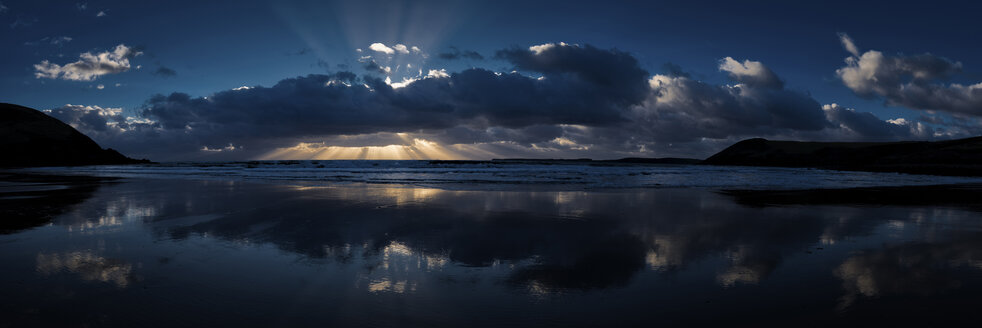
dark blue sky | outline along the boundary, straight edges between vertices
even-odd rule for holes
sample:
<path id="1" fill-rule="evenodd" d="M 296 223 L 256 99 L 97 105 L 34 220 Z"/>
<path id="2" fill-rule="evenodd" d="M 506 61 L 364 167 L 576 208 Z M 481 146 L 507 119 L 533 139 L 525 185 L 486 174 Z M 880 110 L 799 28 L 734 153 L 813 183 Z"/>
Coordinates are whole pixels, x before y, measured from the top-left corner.
<path id="1" fill-rule="evenodd" d="M 447 151 L 465 158 L 529 155 L 546 148 L 545 157 L 645 155 L 703 155 L 744 137 L 847 139 L 925 139 L 977 135 L 982 93 L 968 87 L 982 81 L 982 48 L 978 42 L 977 16 L 982 6 L 973 2 L 854 2 L 753 1 L 737 2 L 679 1 L 622 2 L 528 1 L 455 2 L 451 1 L 2 1 L 0 17 L 4 61 L 0 61 L 0 100 L 48 110 L 107 145 L 150 156 L 180 159 L 222 154 L 223 158 L 268 158 L 273 150 L 306 141 L 318 147 L 408 145 L 422 152 L 417 138 L 442 145 L 464 145 Z M 419 108 L 387 100 L 373 115 L 387 116 L 375 127 L 368 113 L 361 119 L 311 113 L 316 124 L 294 133 L 249 134 L 269 121 L 274 130 L 290 130 L 292 120 L 307 121 L 299 111 L 335 106 L 336 98 L 273 87 L 283 79 L 349 71 L 358 76 L 400 82 L 407 78 L 420 79 L 431 70 L 445 70 L 450 79 L 463 79 L 472 68 L 557 82 L 549 86 L 527 84 L 531 90 L 496 80 L 487 83 L 512 95 L 527 91 L 539 98 L 565 97 L 563 101 L 542 103 L 540 107 L 507 111 L 509 104 L 480 102 L 470 94 L 493 87 L 483 83 L 438 100 L 421 85 L 396 90 L 399 96 L 446 105 L 445 116 L 420 115 Z M 635 67 L 645 72 L 642 81 L 666 72 L 668 62 L 686 75 L 669 89 L 689 100 L 670 102 L 654 99 L 669 92 L 655 88 L 646 96 L 611 97 L 622 75 L 588 77 L 606 61 L 601 53 L 627 56 L 626 75 L 640 81 Z M 721 69 L 728 56 L 738 63 L 757 62 L 783 82 L 782 88 L 757 90 L 734 71 Z M 848 82 L 846 57 L 854 56 L 843 47 L 843 33 L 857 44 L 856 60 L 872 49 L 886 58 L 869 58 L 872 70 Z M 180 122 L 188 127 L 226 125 L 181 141 L 160 136 L 174 113 L 194 113 Z M 261 100 L 218 102 L 204 98 L 242 86 L 262 86 L 266 89 L 245 90 L 270 101 L 260 108 L 240 110 Z M 83 115 L 95 108 L 123 110 L 100 114 L 105 122 L 149 122 L 140 136 L 133 125 L 120 133 L 107 133 Z M 69 76 L 64 69 L 83 54 L 106 55 L 112 66 Z M 537 55 L 529 46 L 566 42 L 547 62 L 529 56 L 537 65 L 523 64 L 521 54 L 501 52 L 518 49 Z M 787 122 L 796 106 L 809 107 L 800 116 L 824 112 L 823 127 Z M 612 123 L 590 123 L 607 115 L 579 115 L 596 108 L 635 124 L 628 128 Z M 394 49 L 392 55 L 369 49 L 373 43 L 407 46 L 407 54 Z M 176 93 L 188 96 L 190 103 L 153 101 L 155 96 Z M 708 132 L 676 137 L 668 132 L 674 127 L 688 126 Z M 270 111 L 292 111 L 288 120 L 269 119 Z M 215 111 L 235 112 L 236 128 Z M 905 119 L 905 124 L 872 122 L 866 111 L 880 120 Z M 195 99 L 214 102 L 213 108 L 192 104 Z M 764 107 L 745 123 L 738 118 Z M 719 107 L 694 104 L 711 98 Z M 365 126 L 349 130 L 331 126 L 343 121 L 343 126 Z M 278 153 L 282 156 L 305 157 L 295 151 Z M 192 141 L 193 150 L 174 146 Z M 139 151 L 147 146 L 168 151 Z M 465 83 L 448 82 L 448 87 L 458 88 Z M 488 154 L 461 148 L 475 146 Z M 744 89 L 726 88 L 743 82 Z M 558 105 L 556 111 L 538 109 Z"/>

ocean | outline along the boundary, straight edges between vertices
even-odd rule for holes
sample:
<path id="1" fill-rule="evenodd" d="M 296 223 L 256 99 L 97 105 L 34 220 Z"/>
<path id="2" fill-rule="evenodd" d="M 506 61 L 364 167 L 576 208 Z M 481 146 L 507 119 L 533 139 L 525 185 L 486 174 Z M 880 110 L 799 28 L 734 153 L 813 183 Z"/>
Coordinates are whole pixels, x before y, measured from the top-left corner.
<path id="1" fill-rule="evenodd" d="M 16 171 L 49 174 L 87 175 L 107 177 L 184 179 L 205 179 L 279 182 L 309 185 L 370 184 L 392 184 L 450 189 L 483 189 L 505 190 L 517 188 L 535 188 L 557 190 L 581 190 L 645 188 L 776 189 L 848 188 L 857 187 L 931 185 L 982 182 L 982 177 L 950 177 L 893 173 L 857 172 L 799 168 L 651 164 L 635 164 L 585 161 L 513 160 L 501 161 L 349 160 L 326 161 L 288 161 L 205 162 L 179 162 L 141 165 L 61 167 L 32 168 Z"/>
<path id="2" fill-rule="evenodd" d="M 199 327 L 374 327 L 419 326 L 433 327 L 762 326 L 975 326 L 982 301 L 982 200 L 978 179 L 802 169 L 554 162 L 278 161 L 48 168 L 0 171 L 0 326 Z"/>

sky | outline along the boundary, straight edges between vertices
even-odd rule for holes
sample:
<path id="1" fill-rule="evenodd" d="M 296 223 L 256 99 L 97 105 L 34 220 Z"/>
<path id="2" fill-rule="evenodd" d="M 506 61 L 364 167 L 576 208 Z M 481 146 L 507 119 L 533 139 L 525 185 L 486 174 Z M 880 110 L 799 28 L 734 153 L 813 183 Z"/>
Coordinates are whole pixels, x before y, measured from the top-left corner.
<path id="1" fill-rule="evenodd" d="M 599 1 L 0 1 L 0 42 L 4 55 L 0 65 L 0 101 L 37 108 L 73 126 L 103 145 L 135 157 L 161 161 L 283 159 L 420 159 L 706 157 L 739 140 L 756 137 L 793 140 L 854 141 L 941 140 L 982 134 L 982 47 L 977 40 L 979 3 L 966 1 L 821 1 Z"/>

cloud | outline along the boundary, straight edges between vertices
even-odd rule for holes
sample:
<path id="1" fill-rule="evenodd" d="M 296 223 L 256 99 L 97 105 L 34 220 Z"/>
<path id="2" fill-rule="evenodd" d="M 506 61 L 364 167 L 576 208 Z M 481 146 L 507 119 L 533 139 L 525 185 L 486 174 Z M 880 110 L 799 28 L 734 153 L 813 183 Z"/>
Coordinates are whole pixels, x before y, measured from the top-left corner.
<path id="1" fill-rule="evenodd" d="M 153 72 L 153 74 L 162 77 L 171 77 L 176 76 L 177 72 L 175 70 L 162 66 L 160 66 L 157 70 Z"/>
<path id="2" fill-rule="evenodd" d="M 392 47 L 396 52 L 407 54 L 409 53 L 409 49 L 404 45 L 400 44 L 397 44 Z"/>
<path id="3" fill-rule="evenodd" d="M 19 27 L 27 27 L 31 26 L 39 20 L 35 17 L 27 17 L 22 15 L 18 15 L 18 17 L 9 25 L 11 29 L 15 29 Z"/>
<path id="4" fill-rule="evenodd" d="M 76 3 L 76 7 L 78 11 L 85 11 L 87 8 L 87 3 Z"/>
<path id="5" fill-rule="evenodd" d="M 832 105 L 823 106 L 805 93 L 786 89 L 778 76 L 762 63 L 725 57 L 718 65 L 736 83 L 716 85 L 694 79 L 674 65 L 667 74 L 649 75 L 632 55 L 615 49 L 601 49 L 588 45 L 552 43 L 527 48 L 509 48 L 496 52 L 495 57 L 508 62 L 516 71 L 507 73 L 478 68 L 452 72 L 442 69 L 419 70 L 421 75 L 393 83 L 390 78 L 344 72 L 310 75 L 284 79 L 274 85 L 231 89 L 200 97 L 178 92 L 150 97 L 138 111 L 138 116 L 109 120 L 117 125 L 97 135 L 96 141 L 134 156 L 168 160 L 191 154 L 233 155 L 240 159 L 262 157 L 274 150 L 304 145 L 335 146 L 339 143 L 384 146 L 391 142 L 408 142 L 415 139 L 434 141 L 442 145 L 460 145 L 456 149 L 478 158 L 517 156 L 586 157 L 664 156 L 669 155 L 705 156 L 743 137 L 874 140 L 937 135 L 927 124 L 902 118 L 884 122 L 872 115 Z M 378 72 L 388 71 L 369 56 L 361 60 L 366 69 Z M 78 122 L 85 116 L 60 114 L 68 123 L 90 128 Z M 230 144 L 238 148 L 233 152 L 201 151 L 222 149 Z"/>
<path id="6" fill-rule="evenodd" d="M 75 62 L 62 65 L 55 64 L 45 60 L 38 64 L 34 65 L 36 78 L 43 78 L 58 79 L 80 81 L 91 81 L 102 75 L 122 73 L 130 69 L 130 59 L 143 53 L 120 43 L 114 50 L 94 54 L 90 52 L 83 53 L 79 56 L 79 60 Z"/>
<path id="7" fill-rule="evenodd" d="M 376 42 L 370 45 L 369 48 L 371 50 L 389 55 L 392 55 L 397 53 L 401 54 L 420 53 L 421 49 L 415 46 L 410 47 L 403 44 L 396 44 L 390 47 L 385 45 L 386 44 Z M 362 52 L 362 49 L 356 49 L 357 52 Z"/>
<path id="8" fill-rule="evenodd" d="M 644 122 L 638 127 L 655 140 L 683 142 L 697 140 L 701 138 L 723 138 L 748 135 L 767 136 L 786 134 L 802 131 L 819 131 L 830 126 L 819 103 L 806 94 L 784 89 L 782 84 L 771 71 L 758 62 L 746 61 L 742 64 L 728 57 L 721 62 L 720 70 L 731 71 L 730 77 L 741 84 L 733 85 L 712 85 L 683 76 L 656 75 L 647 81 L 652 92 L 641 106 L 637 106 L 632 113 L 633 121 Z M 729 63 L 738 67 L 728 67 Z"/>
<path id="9" fill-rule="evenodd" d="M 381 43 L 374 43 L 369 46 L 369 49 L 378 52 L 384 53 L 390 55 L 394 54 L 395 50 Z"/>
<path id="10" fill-rule="evenodd" d="M 61 107 L 52 109 L 44 110 L 45 113 L 71 125 L 77 129 L 88 131 L 104 132 L 110 129 L 118 127 L 118 124 L 127 120 L 122 114 L 122 108 L 105 108 L 98 106 L 88 106 L 67 104 Z"/>
<path id="11" fill-rule="evenodd" d="M 908 120 L 901 118 L 884 121 L 867 112 L 858 112 L 853 109 L 845 108 L 833 103 L 834 104 L 823 105 L 828 121 L 836 123 L 843 129 L 842 133 L 847 133 L 865 140 L 879 140 L 883 141 L 914 138 L 923 139 L 933 137 L 935 133 L 934 129 L 922 123 Z"/>
<path id="12" fill-rule="evenodd" d="M 107 13 L 104 11 L 99 11 L 96 15 L 96 17 L 102 17 L 107 16 Z"/>
<path id="13" fill-rule="evenodd" d="M 845 60 L 846 66 L 838 69 L 836 73 L 840 80 L 857 95 L 869 98 L 882 98 L 887 105 L 905 107 L 918 110 L 943 111 L 956 114 L 982 116 L 982 83 L 967 85 L 946 82 L 962 71 L 962 63 L 928 53 L 916 55 L 889 55 L 871 49 L 860 55 L 858 49 L 847 35 L 841 34 L 842 43 L 852 55 Z"/>
<path id="14" fill-rule="evenodd" d="M 0 3 L 0 14 L 3 14 L 9 11 L 9 8 L 7 7 L 2 3 Z"/>
<path id="15" fill-rule="evenodd" d="M 455 47 L 450 47 L 450 52 L 439 53 L 438 57 L 445 60 L 470 59 L 471 60 L 483 60 L 484 56 L 474 51 L 466 50 L 462 51 Z"/>
<path id="16" fill-rule="evenodd" d="M 375 72 L 382 74 L 390 74 L 392 71 L 391 67 L 387 66 L 383 66 L 379 64 L 374 60 L 370 60 L 363 63 L 363 68 L 368 71 Z"/>
<path id="17" fill-rule="evenodd" d="M 719 63 L 719 70 L 724 71 L 729 73 L 730 78 L 741 83 L 753 86 L 758 86 L 770 88 L 783 88 L 783 82 L 771 70 L 764 66 L 761 62 L 746 60 L 742 63 L 730 57 L 726 57 Z"/>
<path id="18" fill-rule="evenodd" d="M 48 44 L 57 46 L 61 46 L 64 44 L 73 40 L 73 38 L 66 36 L 60 36 L 58 37 L 45 37 L 39 40 L 35 41 L 29 41 L 24 43 L 24 45 L 29 46 L 36 46 L 44 44 Z"/>
<path id="19" fill-rule="evenodd" d="M 839 35 L 841 43 L 846 50 L 854 56 L 858 57 L 860 54 L 858 48 L 855 44 L 853 40 L 848 35 L 844 33 L 840 33 Z"/>

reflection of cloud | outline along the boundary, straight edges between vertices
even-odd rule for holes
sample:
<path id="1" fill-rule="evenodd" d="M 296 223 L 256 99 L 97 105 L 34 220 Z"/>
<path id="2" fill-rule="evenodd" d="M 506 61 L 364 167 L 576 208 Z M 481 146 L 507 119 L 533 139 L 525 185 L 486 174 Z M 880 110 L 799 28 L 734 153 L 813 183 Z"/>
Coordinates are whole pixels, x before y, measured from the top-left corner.
<path id="1" fill-rule="evenodd" d="M 982 270 L 982 236 L 975 235 L 960 241 L 936 243 L 911 243 L 860 253 L 845 260 L 833 273 L 843 281 L 843 287 L 846 292 L 840 301 L 840 310 L 849 307 L 861 297 L 876 297 L 884 295 L 900 295 L 904 294 L 929 295 L 961 287 L 961 282 L 954 274 L 954 269 L 961 267 L 969 267 Z"/>
<path id="2" fill-rule="evenodd" d="M 384 292 L 404 293 L 406 290 L 407 281 L 398 281 L 394 282 L 386 278 L 384 278 L 379 280 L 370 282 L 368 286 L 368 291 L 376 293 L 386 291 Z M 411 289 L 416 288 L 413 284 Z"/>
<path id="3" fill-rule="evenodd" d="M 127 287 L 131 282 L 132 277 L 131 273 L 132 269 L 132 265 L 121 260 L 104 258 L 87 251 L 80 252 L 76 251 L 62 254 L 53 253 L 49 254 L 41 253 L 37 254 L 37 265 L 36 270 L 43 275 L 52 275 L 64 270 L 79 274 L 82 279 L 88 281 L 96 281 L 112 283 L 121 288 Z"/>
<path id="4" fill-rule="evenodd" d="M 780 256 L 772 252 L 766 251 L 745 245 L 740 245 L 735 250 L 730 252 L 729 257 L 731 261 L 731 266 L 721 273 L 717 274 L 717 282 L 726 287 L 730 287 L 738 283 L 749 284 L 757 284 L 772 271 L 773 271 L 780 261 Z"/>
<path id="5" fill-rule="evenodd" d="M 91 232 L 109 228 L 118 228 L 128 223 L 134 222 L 155 216 L 157 212 L 157 208 L 150 204 L 137 203 L 133 199 L 126 197 L 121 197 L 118 199 L 114 199 L 97 208 L 95 212 L 83 213 L 74 213 L 59 218 L 58 223 L 66 227 L 70 232 Z"/>

